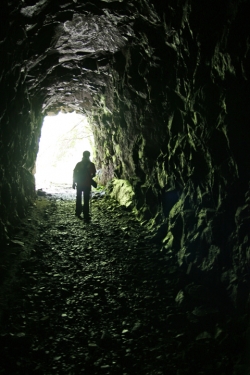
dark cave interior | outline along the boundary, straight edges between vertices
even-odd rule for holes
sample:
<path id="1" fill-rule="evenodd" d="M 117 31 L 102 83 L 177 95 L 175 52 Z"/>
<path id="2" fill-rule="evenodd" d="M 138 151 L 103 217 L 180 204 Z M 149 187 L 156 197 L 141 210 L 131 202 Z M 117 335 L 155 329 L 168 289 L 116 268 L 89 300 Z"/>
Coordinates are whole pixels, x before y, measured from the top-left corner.
<path id="1" fill-rule="evenodd" d="M 86 2 L 74 0 L 2 0 L 0 6 L 1 14 L 0 35 L 1 61 L 0 82 L 1 86 L 0 117 L 0 234 L 3 252 L 11 236 L 12 229 L 26 213 L 28 208 L 35 198 L 35 182 L 33 174 L 44 116 L 64 111 L 85 114 L 91 124 L 97 149 L 96 164 L 103 170 L 104 182 L 118 187 L 117 180 L 128 181 L 133 191 L 132 207 L 137 216 L 161 243 L 162 254 L 173 253 L 180 270 L 194 280 L 209 286 L 213 290 L 222 289 L 234 312 L 245 317 L 245 329 L 247 333 L 249 308 L 250 226 L 250 150 L 250 102 L 250 25 L 249 21 L 250 5 L 248 0 L 222 0 L 218 1 L 190 0 L 133 0 L 98 0 Z"/>

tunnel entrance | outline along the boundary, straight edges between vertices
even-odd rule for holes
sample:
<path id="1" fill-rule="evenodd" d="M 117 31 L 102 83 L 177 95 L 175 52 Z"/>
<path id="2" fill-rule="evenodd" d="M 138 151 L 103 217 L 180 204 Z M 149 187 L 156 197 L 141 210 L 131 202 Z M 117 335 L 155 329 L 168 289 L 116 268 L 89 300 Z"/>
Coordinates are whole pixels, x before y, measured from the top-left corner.
<path id="1" fill-rule="evenodd" d="M 94 142 L 93 134 L 86 117 L 80 114 L 74 112 L 65 114 L 61 112 L 55 116 L 47 116 L 44 118 L 36 163 L 36 171 L 35 176 L 37 189 L 49 187 L 52 184 L 72 184 L 72 171 L 77 162 L 81 160 L 83 151 L 85 150 L 89 150 L 91 154 L 91 160 L 93 160 Z"/>

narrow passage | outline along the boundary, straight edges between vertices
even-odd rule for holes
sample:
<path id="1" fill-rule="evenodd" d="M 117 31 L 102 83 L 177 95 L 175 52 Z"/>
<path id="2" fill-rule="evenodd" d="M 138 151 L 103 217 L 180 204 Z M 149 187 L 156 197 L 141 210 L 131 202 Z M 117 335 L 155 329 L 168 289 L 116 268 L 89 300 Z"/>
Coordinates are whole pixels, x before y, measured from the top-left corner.
<path id="1" fill-rule="evenodd" d="M 36 212 L 40 206 L 40 216 L 32 216 L 29 222 L 38 227 L 30 258 L 21 263 L 15 290 L 15 300 L 5 314 L 0 340 L 2 346 L 0 374 L 65 374 L 69 375 L 86 374 L 108 374 L 117 375 L 144 374 L 179 375 L 193 373 L 201 374 L 222 373 L 220 367 L 216 368 L 207 360 L 207 355 L 215 361 L 219 356 L 208 332 L 207 319 L 215 316 L 213 311 L 202 314 L 204 329 L 199 319 L 199 314 L 190 318 L 185 309 L 179 307 L 177 296 L 181 281 L 171 256 L 163 256 L 157 243 L 151 241 L 148 234 L 141 226 L 130 211 L 123 208 L 110 198 L 99 193 L 92 200 L 92 222 L 86 223 L 74 217 L 74 200 L 69 196 L 52 195 L 38 198 Z M 198 341 L 194 337 L 203 334 Z"/>

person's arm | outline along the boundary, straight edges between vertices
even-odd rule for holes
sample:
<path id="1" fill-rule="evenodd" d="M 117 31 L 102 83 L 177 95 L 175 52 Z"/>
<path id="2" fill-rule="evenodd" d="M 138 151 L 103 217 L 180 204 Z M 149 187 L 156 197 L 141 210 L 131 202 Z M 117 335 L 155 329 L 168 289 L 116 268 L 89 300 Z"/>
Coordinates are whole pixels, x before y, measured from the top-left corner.
<path id="1" fill-rule="evenodd" d="M 77 165 L 76 165 L 73 171 L 73 181 L 72 188 L 75 189 L 76 185 L 76 177 L 77 169 Z"/>

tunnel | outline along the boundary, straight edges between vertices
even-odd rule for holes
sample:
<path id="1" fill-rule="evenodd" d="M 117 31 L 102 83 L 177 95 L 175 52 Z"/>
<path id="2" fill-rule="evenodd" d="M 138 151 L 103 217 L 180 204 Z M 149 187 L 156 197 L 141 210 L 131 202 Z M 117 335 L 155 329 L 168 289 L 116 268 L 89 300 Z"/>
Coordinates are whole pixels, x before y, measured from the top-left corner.
<path id="1" fill-rule="evenodd" d="M 164 275 L 165 291 L 170 276 L 175 286 L 172 303 L 179 309 L 176 317 L 170 316 L 173 325 L 183 326 L 184 315 L 188 326 L 187 332 L 197 332 L 191 339 L 188 333 L 178 333 L 171 347 L 173 351 L 186 353 L 171 365 L 158 354 L 159 370 L 130 365 L 114 370 L 108 366 L 90 366 L 88 374 L 191 374 L 246 375 L 250 373 L 249 299 L 250 243 L 250 102 L 250 25 L 249 21 L 250 5 L 248 0 L 164 0 L 97 0 L 93 1 L 69 0 L 1 0 L 0 46 L 1 50 L 0 153 L 0 200 L 1 282 L 3 286 L 11 264 L 5 263 L 16 228 L 22 220 L 29 217 L 30 208 L 37 199 L 35 168 L 44 117 L 64 113 L 76 113 L 86 116 L 93 132 L 96 150 L 95 164 L 102 172 L 102 183 L 120 207 L 124 207 L 123 197 L 129 195 L 131 200 L 124 206 L 136 219 L 145 232 L 145 242 L 154 260 L 164 268 L 164 262 L 171 260 L 170 274 Z M 204 359 L 199 369 L 192 364 L 199 346 Z M 70 372 L 51 369 L 49 373 L 82 374 L 80 369 Z M 198 328 L 197 319 L 209 321 L 201 333 Z M 200 299 L 190 313 L 188 306 L 195 298 Z M 8 341 L 3 327 L 1 339 L 5 346 Z M 196 343 L 193 350 L 185 351 L 193 339 Z M 16 369 L 11 372 L 0 372 L 11 374 L 25 373 Z M 141 263 L 144 258 L 141 245 Z M 208 310 L 197 308 L 206 305 Z M 39 369 L 35 373 L 46 373 Z"/>

